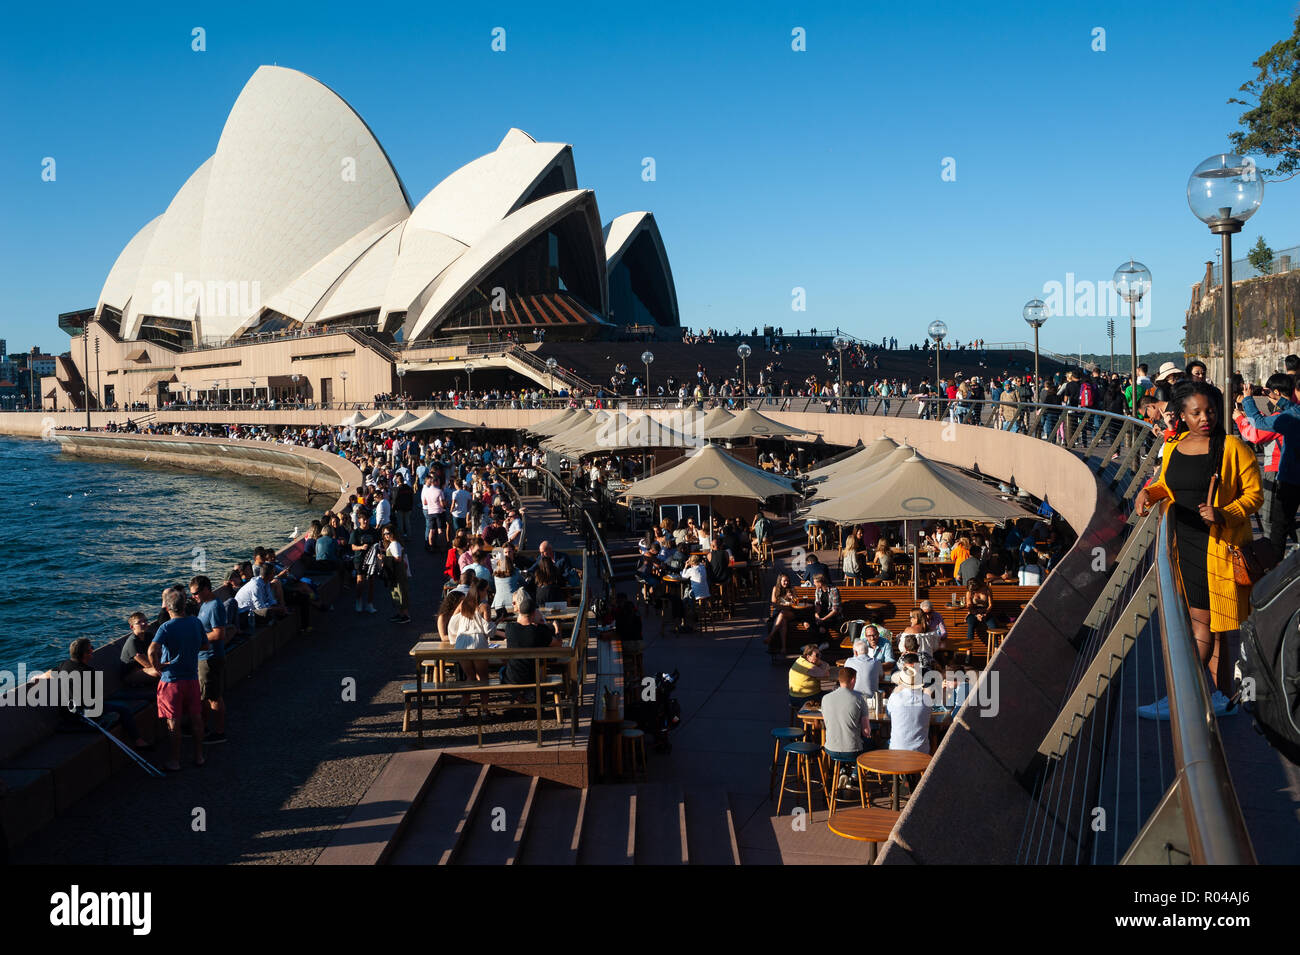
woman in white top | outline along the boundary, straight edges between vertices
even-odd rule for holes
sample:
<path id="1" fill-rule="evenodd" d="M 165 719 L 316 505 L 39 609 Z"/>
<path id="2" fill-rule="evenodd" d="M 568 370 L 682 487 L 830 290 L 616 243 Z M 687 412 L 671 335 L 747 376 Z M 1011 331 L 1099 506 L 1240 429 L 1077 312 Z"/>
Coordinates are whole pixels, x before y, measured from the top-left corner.
<path id="1" fill-rule="evenodd" d="M 1042 567 L 1042 556 L 1038 551 L 1034 551 L 1026 564 L 1021 567 L 1018 574 L 1018 582 L 1020 586 L 1036 586 L 1041 585 L 1043 576 Z"/>
<path id="2" fill-rule="evenodd" d="M 391 619 L 392 622 L 409 623 L 409 580 L 410 570 L 405 548 L 398 540 L 391 525 L 386 525 L 383 532 L 383 541 L 385 545 L 385 564 L 392 576 L 391 595 L 397 611 Z"/>
<path id="3" fill-rule="evenodd" d="M 448 632 L 457 650 L 484 650 L 488 648 L 489 636 L 495 629 L 488 615 L 487 605 L 481 602 L 476 588 L 472 588 L 463 598 L 448 622 Z M 467 681 L 485 684 L 489 681 L 487 659 L 459 660 Z M 481 705 L 487 707 L 487 694 L 483 693 L 479 695 Z M 468 715 L 462 698 L 462 716 Z"/>

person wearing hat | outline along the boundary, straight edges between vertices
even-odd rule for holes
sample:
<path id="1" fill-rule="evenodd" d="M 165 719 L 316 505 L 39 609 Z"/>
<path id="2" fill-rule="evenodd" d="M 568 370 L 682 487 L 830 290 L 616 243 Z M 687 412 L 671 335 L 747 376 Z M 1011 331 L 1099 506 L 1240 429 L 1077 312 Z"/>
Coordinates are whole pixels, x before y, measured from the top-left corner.
<path id="1" fill-rule="evenodd" d="M 895 687 L 886 704 L 891 724 L 889 749 L 894 750 L 909 750 L 930 754 L 929 734 L 931 710 L 923 689 L 919 657 L 914 654 L 905 654 L 900 660 L 899 672 L 895 676 Z"/>
<path id="2" fill-rule="evenodd" d="M 1167 361 L 1161 365 L 1156 377 L 1156 384 L 1155 395 L 1159 401 L 1167 402 L 1172 399 L 1173 389 L 1184 376 L 1184 371 L 1172 362 Z"/>

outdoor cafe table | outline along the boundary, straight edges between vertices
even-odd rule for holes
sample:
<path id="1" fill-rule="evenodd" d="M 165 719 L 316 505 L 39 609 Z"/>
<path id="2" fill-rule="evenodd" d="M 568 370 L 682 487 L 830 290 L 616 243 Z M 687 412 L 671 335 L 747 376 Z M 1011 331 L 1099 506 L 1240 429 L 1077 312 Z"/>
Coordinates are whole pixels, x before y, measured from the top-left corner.
<path id="1" fill-rule="evenodd" d="M 435 635 L 433 639 L 419 640 L 408 653 L 415 662 L 415 690 L 417 710 L 417 738 L 419 746 L 423 744 L 423 669 L 427 661 L 441 661 L 447 663 L 476 660 L 484 660 L 490 663 L 513 659 L 529 659 L 534 661 L 534 670 L 537 686 L 535 701 L 537 744 L 542 745 L 542 698 L 544 687 L 542 683 L 546 662 L 567 662 L 574 657 L 574 647 L 523 648 L 493 647 L 483 650 L 457 650 L 452 643 L 442 641 Z M 468 693 L 478 692 L 472 688 L 467 688 Z M 574 731 L 576 735 L 576 712 Z"/>
<path id="2" fill-rule="evenodd" d="M 876 856 L 876 844 L 888 841 L 893 829 L 901 815 L 899 811 L 876 808 L 853 807 L 838 810 L 828 823 L 828 829 L 838 835 L 848 839 L 872 843 L 869 861 L 874 863 Z"/>
<path id="3" fill-rule="evenodd" d="M 895 811 L 899 810 L 900 794 L 899 776 L 908 774 L 923 773 L 931 761 L 931 755 L 910 750 L 872 750 L 860 754 L 857 759 L 859 769 L 893 776 L 891 809 Z"/>

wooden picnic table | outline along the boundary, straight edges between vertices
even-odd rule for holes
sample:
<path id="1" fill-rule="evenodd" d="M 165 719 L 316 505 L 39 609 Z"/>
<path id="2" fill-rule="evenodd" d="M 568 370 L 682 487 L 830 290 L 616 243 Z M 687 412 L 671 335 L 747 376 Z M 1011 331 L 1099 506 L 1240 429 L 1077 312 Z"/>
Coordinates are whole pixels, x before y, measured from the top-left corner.
<path id="1" fill-rule="evenodd" d="M 416 665 L 415 690 L 417 709 L 417 738 L 419 745 L 423 745 L 423 669 L 428 661 L 439 661 L 446 663 L 475 660 L 500 661 L 512 659 L 534 659 L 537 744 L 542 745 L 542 695 L 547 686 L 543 683 L 544 663 L 555 662 L 571 662 L 576 652 L 587 652 L 585 647 L 510 648 L 501 646 L 480 650 L 456 650 L 453 645 L 436 636 L 432 639 L 424 639 L 417 642 L 409 652 Z M 575 708 L 573 732 L 577 732 L 577 716 Z M 467 687 L 465 693 L 481 692 L 473 687 Z M 480 706 L 480 723 L 483 714 Z"/>

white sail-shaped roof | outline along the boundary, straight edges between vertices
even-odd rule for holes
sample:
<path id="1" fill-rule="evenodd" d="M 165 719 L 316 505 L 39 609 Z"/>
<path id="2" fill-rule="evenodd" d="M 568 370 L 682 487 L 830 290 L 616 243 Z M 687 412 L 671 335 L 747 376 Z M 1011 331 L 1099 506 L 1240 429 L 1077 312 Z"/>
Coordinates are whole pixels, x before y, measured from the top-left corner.
<path id="1" fill-rule="evenodd" d="M 383 149 L 361 118 L 329 88 L 297 70 L 261 66 L 243 88 L 227 118 L 212 156 L 189 177 L 163 213 L 138 231 L 119 254 L 104 283 L 96 307 L 121 309 L 123 338 L 139 338 L 144 315 L 173 321 L 158 324 L 184 335 L 183 321 L 206 339 L 233 339 L 273 312 L 306 324 L 374 314 L 382 329 L 404 327 L 408 338 L 432 335 L 482 279 L 547 230 L 558 229 L 571 254 L 563 289 L 603 320 L 609 310 L 608 273 L 645 233 L 658 251 L 659 267 L 637 254 L 638 267 L 654 269 L 653 281 L 665 283 L 675 311 L 676 303 L 658 229 L 648 212 L 621 216 L 602 231 L 593 192 L 578 189 L 571 145 L 540 141 L 512 127 L 493 151 L 465 164 L 436 186 L 415 208 Z"/>
<path id="2" fill-rule="evenodd" d="M 106 305 L 124 311 L 133 294 L 142 263 L 155 232 L 163 217 L 159 215 L 140 229 L 118 256 L 101 291 L 96 307 L 97 315 Z"/>
<path id="3" fill-rule="evenodd" d="M 259 282 L 261 303 L 268 303 L 296 279 L 358 234 L 396 221 L 410 212 L 405 191 L 382 148 L 357 114 L 330 89 L 302 73 L 287 68 L 260 67 L 238 97 L 221 134 L 205 199 L 200 259 L 204 282 Z M 240 311 L 236 314 L 203 316 L 205 334 L 232 334 L 255 316 Z"/>
<path id="4" fill-rule="evenodd" d="M 439 277 L 437 286 L 428 297 L 421 296 L 418 313 L 408 315 L 405 327 L 411 330 L 406 339 L 412 340 L 435 329 L 450 310 L 480 280 L 535 236 L 572 214 L 579 213 L 586 217 L 593 242 L 599 244 L 599 219 L 594 196 L 590 190 L 575 190 L 551 195 L 531 203 L 495 225 Z M 606 312 L 607 298 L 606 276 L 602 268 L 599 277 L 601 295 L 600 310 Z M 599 254 L 598 244 L 592 251 L 593 258 Z"/>
<path id="5" fill-rule="evenodd" d="M 213 159 L 209 158 L 189 178 L 174 197 L 155 228 L 140 265 L 129 307 L 123 314 L 122 333 L 125 338 L 136 338 L 142 316 L 147 314 L 176 319 L 193 320 L 196 308 L 185 302 L 184 287 L 186 283 L 201 281 L 199 247 L 202 231 L 204 205 Z"/>
<path id="6" fill-rule="evenodd" d="M 437 185 L 412 211 L 409 225 L 413 228 L 445 234 L 466 245 L 473 245 L 502 220 L 518 209 L 553 169 L 560 169 L 563 192 L 578 188 L 571 147 L 567 144 L 526 142 L 508 134 L 498 149 L 462 166 Z"/>

